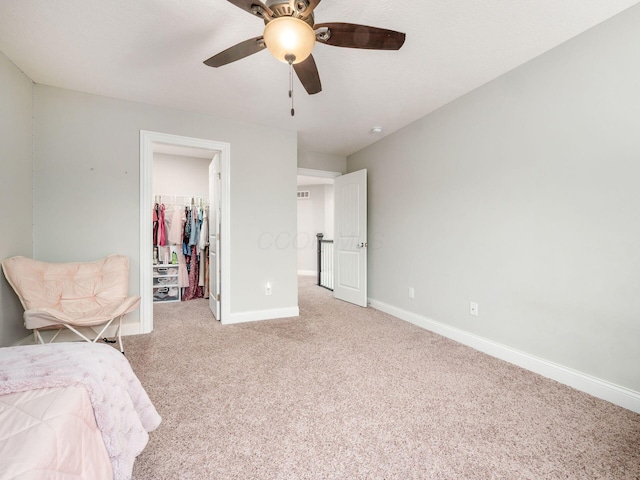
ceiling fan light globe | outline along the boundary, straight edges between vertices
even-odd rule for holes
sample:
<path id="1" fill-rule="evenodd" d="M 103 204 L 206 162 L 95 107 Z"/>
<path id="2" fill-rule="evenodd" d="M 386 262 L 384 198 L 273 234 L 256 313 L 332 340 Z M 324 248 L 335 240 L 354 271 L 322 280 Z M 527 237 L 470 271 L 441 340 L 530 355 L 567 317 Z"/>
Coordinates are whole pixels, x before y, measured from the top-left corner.
<path id="1" fill-rule="evenodd" d="M 270 21 L 265 27 L 263 36 L 267 48 L 275 58 L 284 63 L 288 63 L 291 56 L 296 57 L 291 63 L 296 64 L 305 61 L 311 53 L 315 44 L 316 37 L 314 31 L 310 25 L 298 18 L 285 16 L 287 17 L 280 17 Z"/>

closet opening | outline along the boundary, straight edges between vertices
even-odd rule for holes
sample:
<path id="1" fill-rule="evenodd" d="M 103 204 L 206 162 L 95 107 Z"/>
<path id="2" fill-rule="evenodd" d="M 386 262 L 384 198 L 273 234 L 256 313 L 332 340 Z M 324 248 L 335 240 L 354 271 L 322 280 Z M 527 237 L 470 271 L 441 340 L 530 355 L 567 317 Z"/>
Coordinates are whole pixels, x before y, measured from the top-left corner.
<path id="1" fill-rule="evenodd" d="M 154 307 L 159 304 L 170 304 L 197 299 L 209 299 L 211 290 L 217 295 L 216 286 L 210 286 L 211 271 L 210 258 L 216 259 L 215 239 L 216 211 L 212 207 L 210 191 L 215 189 L 215 180 L 208 177 L 219 154 L 211 150 L 160 144 L 154 147 L 153 164 L 153 212 L 152 216 L 153 234 L 153 284 L 152 288 Z"/>
<path id="2" fill-rule="evenodd" d="M 149 132 L 141 132 L 141 289 L 141 307 L 140 332 L 147 333 L 153 330 L 153 307 L 163 304 L 165 308 L 198 299 L 192 306 L 211 310 L 213 317 L 223 323 L 228 313 L 228 301 L 229 253 L 229 144 Z"/>

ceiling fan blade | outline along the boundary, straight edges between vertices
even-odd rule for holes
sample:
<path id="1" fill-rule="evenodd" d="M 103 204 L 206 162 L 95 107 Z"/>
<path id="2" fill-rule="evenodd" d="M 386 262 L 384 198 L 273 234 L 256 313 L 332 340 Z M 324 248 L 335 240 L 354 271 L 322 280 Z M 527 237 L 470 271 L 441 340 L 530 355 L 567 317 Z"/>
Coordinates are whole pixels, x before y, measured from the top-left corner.
<path id="1" fill-rule="evenodd" d="M 299 15 L 305 17 L 309 17 L 309 16 L 317 6 L 321 0 L 289 0 L 289 5 L 291 10 Z"/>
<path id="2" fill-rule="evenodd" d="M 375 27 L 346 23 L 326 23 L 313 25 L 315 31 L 327 29 L 329 33 L 329 38 L 323 38 L 322 32 L 318 36 L 318 41 L 333 46 L 366 49 L 387 50 L 399 50 L 404 43 L 406 35 L 400 32 Z"/>
<path id="3" fill-rule="evenodd" d="M 259 11 L 261 8 L 270 19 L 274 16 L 273 11 L 260 0 L 227 0 L 231 3 L 253 15 L 263 18 L 263 15 Z M 266 17 L 265 20 L 269 20 Z"/>
<path id="4" fill-rule="evenodd" d="M 309 8 L 312 10 L 314 10 L 320 2 L 322 0 L 309 0 Z"/>
<path id="5" fill-rule="evenodd" d="M 314 59 L 312 55 L 302 62 L 292 65 L 298 77 L 308 94 L 311 95 L 321 92 L 322 88 L 318 70 Z"/>
<path id="6" fill-rule="evenodd" d="M 203 62 L 206 65 L 212 67 L 219 67 L 241 59 L 258 52 L 266 48 L 262 35 L 237 44 L 215 55 Z"/>

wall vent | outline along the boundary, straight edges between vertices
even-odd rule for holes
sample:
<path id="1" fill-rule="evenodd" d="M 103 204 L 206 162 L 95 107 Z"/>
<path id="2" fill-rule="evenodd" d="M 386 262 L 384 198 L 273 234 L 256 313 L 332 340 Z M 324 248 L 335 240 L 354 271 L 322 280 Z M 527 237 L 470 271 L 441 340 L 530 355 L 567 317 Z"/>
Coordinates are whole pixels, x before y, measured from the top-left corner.
<path id="1" fill-rule="evenodd" d="M 297 194 L 297 198 L 300 199 L 306 199 L 310 198 L 310 191 L 298 191 Z"/>

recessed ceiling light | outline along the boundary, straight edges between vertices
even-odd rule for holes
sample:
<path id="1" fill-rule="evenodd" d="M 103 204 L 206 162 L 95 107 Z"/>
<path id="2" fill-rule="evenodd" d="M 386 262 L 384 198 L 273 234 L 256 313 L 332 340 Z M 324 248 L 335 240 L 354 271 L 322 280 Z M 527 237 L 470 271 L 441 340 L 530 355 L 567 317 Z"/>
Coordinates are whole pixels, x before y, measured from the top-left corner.
<path id="1" fill-rule="evenodd" d="M 369 133 L 374 135 L 378 135 L 383 133 L 383 128 L 381 127 L 373 127 L 369 132 Z"/>

